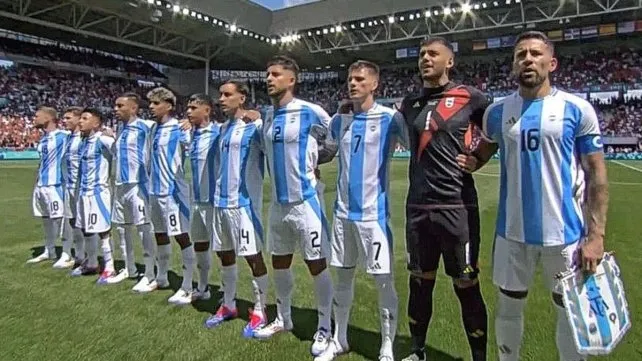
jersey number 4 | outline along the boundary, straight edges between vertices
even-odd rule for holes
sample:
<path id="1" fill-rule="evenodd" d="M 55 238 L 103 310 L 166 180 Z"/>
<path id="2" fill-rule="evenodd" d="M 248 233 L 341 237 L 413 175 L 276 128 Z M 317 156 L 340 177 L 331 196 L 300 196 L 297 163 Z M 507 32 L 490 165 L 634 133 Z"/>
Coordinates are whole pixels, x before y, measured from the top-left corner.
<path id="1" fill-rule="evenodd" d="M 536 128 L 529 129 L 525 129 L 521 130 L 520 147 L 522 152 L 531 151 L 536 151 L 539 149 L 541 141 L 540 140 L 540 130 Z"/>

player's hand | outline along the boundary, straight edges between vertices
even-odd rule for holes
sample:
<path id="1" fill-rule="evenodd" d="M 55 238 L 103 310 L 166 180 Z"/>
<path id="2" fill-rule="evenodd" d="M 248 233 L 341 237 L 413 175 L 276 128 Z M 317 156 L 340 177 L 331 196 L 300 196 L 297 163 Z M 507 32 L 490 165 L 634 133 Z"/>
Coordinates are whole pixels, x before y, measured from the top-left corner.
<path id="1" fill-rule="evenodd" d="M 180 129 L 184 131 L 188 131 L 192 129 L 192 125 L 190 121 L 188 119 L 184 119 L 179 122 L 180 128 Z"/>
<path id="2" fill-rule="evenodd" d="M 470 173 L 474 172 L 477 168 L 478 160 L 474 155 L 466 154 L 459 154 L 456 158 L 458 164 L 465 172 Z"/>
<path id="3" fill-rule="evenodd" d="M 243 114 L 242 119 L 245 123 L 249 123 L 253 122 L 261 118 L 260 112 L 259 112 L 255 110 L 248 110 Z"/>
<path id="4" fill-rule="evenodd" d="M 580 253 L 582 270 L 587 273 L 592 274 L 596 272 L 597 267 L 601 260 L 603 256 L 604 252 L 603 237 L 597 236 L 593 236 L 589 235 L 588 239 L 583 242 L 580 247 Z"/>
<path id="5" fill-rule="evenodd" d="M 102 130 L 102 134 L 108 137 L 114 138 L 114 132 L 112 128 L 108 127 L 104 127 Z"/>

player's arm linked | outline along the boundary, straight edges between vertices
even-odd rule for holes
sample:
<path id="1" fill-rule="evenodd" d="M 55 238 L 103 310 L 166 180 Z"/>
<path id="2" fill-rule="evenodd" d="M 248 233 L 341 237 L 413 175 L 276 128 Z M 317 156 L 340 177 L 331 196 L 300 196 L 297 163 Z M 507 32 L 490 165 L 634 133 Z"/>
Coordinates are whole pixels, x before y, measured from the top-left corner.
<path id="1" fill-rule="evenodd" d="M 582 166 L 587 176 L 587 191 L 588 189 L 587 207 L 588 237 L 581 247 L 582 269 L 587 272 L 594 273 L 598 264 L 602 257 L 604 252 L 604 240 L 609 196 L 607 172 L 603 152 L 596 152 L 591 154 L 581 155 Z"/>

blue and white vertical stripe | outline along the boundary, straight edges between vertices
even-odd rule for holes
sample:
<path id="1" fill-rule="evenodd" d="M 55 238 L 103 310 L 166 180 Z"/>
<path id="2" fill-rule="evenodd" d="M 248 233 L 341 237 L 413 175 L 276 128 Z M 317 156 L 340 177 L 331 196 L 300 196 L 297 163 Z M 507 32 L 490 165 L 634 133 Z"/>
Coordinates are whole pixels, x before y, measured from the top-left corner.
<path id="1" fill-rule="evenodd" d="M 220 125 L 217 123 L 211 123 L 202 128 L 197 128 L 194 130 L 193 137 L 190 149 L 190 157 L 192 177 L 193 200 L 198 203 L 212 203 L 216 179 L 216 160 L 217 144 L 220 133 Z"/>
<path id="2" fill-rule="evenodd" d="M 130 184 L 139 184 L 146 194 L 149 180 L 149 163 L 152 132 L 156 124 L 152 121 L 143 120 L 138 118 L 131 122 L 122 125 L 115 144 L 116 148 L 115 154 L 116 158 L 116 172 L 115 185 Z"/>
<path id="3" fill-rule="evenodd" d="M 577 242 L 584 235 L 584 220 L 582 210 L 584 199 L 584 173 L 580 163 L 580 155 L 602 150 L 599 127 L 596 114 L 591 105 L 583 99 L 554 89 L 550 95 L 540 99 L 525 100 L 516 93 L 492 105 L 487 109 L 483 123 L 484 136 L 494 142 L 498 143 L 500 159 L 500 195 L 496 229 L 497 234 L 509 240 L 531 244 L 549 246 L 562 245 Z"/>
<path id="4" fill-rule="evenodd" d="M 330 117 L 320 106 L 297 99 L 294 99 L 286 105 L 278 109 L 269 111 L 264 123 L 263 136 L 263 141 L 269 172 L 272 179 L 272 200 L 281 204 L 288 204 L 308 199 L 316 195 L 316 179 L 313 171 L 317 166 L 319 142 L 323 140 L 328 132 Z"/>
<path id="5" fill-rule="evenodd" d="M 338 114 L 333 117 L 330 128 L 331 140 L 339 144 L 339 165 L 337 185 L 337 198 L 335 204 L 335 213 L 337 217 L 358 221 L 385 220 L 389 214 L 388 198 L 389 178 L 389 162 L 397 141 L 407 145 L 405 123 L 401 114 L 390 108 L 376 104 L 366 112 L 354 114 Z"/>
<path id="6" fill-rule="evenodd" d="M 109 180 L 113 155 L 112 151 L 113 147 L 114 139 L 104 135 L 100 132 L 96 132 L 90 136 L 83 139 L 81 146 L 80 175 L 80 195 L 85 196 L 99 194 L 102 190 L 111 188 Z"/>
<path id="7" fill-rule="evenodd" d="M 38 177 L 37 186 L 41 187 L 48 186 L 61 186 L 64 182 L 63 169 L 68 140 L 70 132 L 62 130 L 55 130 L 50 132 L 45 132 L 40 140 L 37 149 L 40 156 L 40 162 L 38 172 Z"/>
<path id="8" fill-rule="evenodd" d="M 173 195 L 177 187 L 188 190 L 185 180 L 184 167 L 185 156 L 191 141 L 191 131 L 182 130 L 177 120 L 173 118 L 163 124 L 157 125 L 153 137 L 151 161 L 151 173 L 150 177 L 151 184 L 150 195 L 161 196 Z"/>
<path id="9" fill-rule="evenodd" d="M 230 120 L 222 126 L 218 152 L 219 158 L 214 205 L 219 208 L 237 208 L 262 203 L 262 193 L 264 170 L 264 158 L 260 146 L 260 140 L 262 128 L 262 119 L 250 123 L 246 123 L 240 120 Z"/>
<path id="10" fill-rule="evenodd" d="M 75 132 L 69 135 L 66 153 L 66 181 L 67 189 L 76 189 L 78 185 L 79 181 L 79 167 L 81 156 L 81 148 L 82 138 L 80 132 Z"/>

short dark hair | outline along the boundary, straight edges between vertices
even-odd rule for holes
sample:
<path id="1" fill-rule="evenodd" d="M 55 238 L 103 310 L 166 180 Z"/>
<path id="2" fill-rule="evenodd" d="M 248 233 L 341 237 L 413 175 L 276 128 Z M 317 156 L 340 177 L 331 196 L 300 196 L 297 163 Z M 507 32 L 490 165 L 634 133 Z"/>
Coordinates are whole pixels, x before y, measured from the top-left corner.
<path id="1" fill-rule="evenodd" d="M 555 48 L 554 44 L 548 37 L 545 33 L 538 31 L 527 31 L 518 35 L 518 36 L 515 42 L 515 48 L 522 40 L 535 39 L 540 40 L 545 43 L 552 53 L 554 54 Z"/>
<path id="2" fill-rule="evenodd" d="M 68 113 L 72 113 L 75 116 L 79 116 L 82 114 L 83 110 L 83 108 L 82 107 L 72 106 L 73 107 L 68 107 L 64 112 L 64 114 Z"/>
<path id="3" fill-rule="evenodd" d="M 191 102 L 201 105 L 206 105 L 210 107 L 211 108 L 213 108 L 213 103 L 212 98 L 208 95 L 204 93 L 198 93 L 191 95 L 188 100 L 188 103 L 193 103 Z"/>
<path id="4" fill-rule="evenodd" d="M 89 113 L 98 118 L 101 124 L 103 123 L 104 119 L 102 112 L 96 108 L 91 107 L 87 107 L 82 110 L 83 113 Z"/>
<path id="5" fill-rule="evenodd" d="M 130 99 L 129 100 L 133 102 L 139 107 L 141 106 L 141 97 L 137 94 L 133 92 L 127 92 L 123 94 L 119 97 Z"/>
<path id="6" fill-rule="evenodd" d="M 292 58 L 288 56 L 282 55 L 277 55 L 272 58 L 267 64 L 268 69 L 270 66 L 279 65 L 285 69 L 293 72 L 295 76 L 295 79 L 298 79 L 298 76 L 300 69 L 297 62 Z"/>
<path id="7" fill-rule="evenodd" d="M 446 38 L 439 36 L 430 36 L 432 37 L 427 37 L 421 40 L 420 47 L 427 46 L 428 46 L 434 43 L 438 43 L 448 48 L 450 51 L 454 53 L 454 48 L 451 42 L 446 39 Z"/>
<path id="8" fill-rule="evenodd" d="M 379 66 L 375 63 L 370 61 L 364 60 L 357 60 L 350 65 L 348 69 L 349 72 L 355 70 L 361 69 L 363 68 L 367 69 L 377 76 L 378 77 L 380 73 L 380 71 Z"/>
<path id="9" fill-rule="evenodd" d="M 222 85 L 229 84 L 230 84 L 234 86 L 236 91 L 246 97 L 246 104 L 250 95 L 250 90 L 247 84 L 244 82 L 236 80 L 228 80 Z M 246 105 L 244 104 L 243 104 L 242 108 Z"/>

